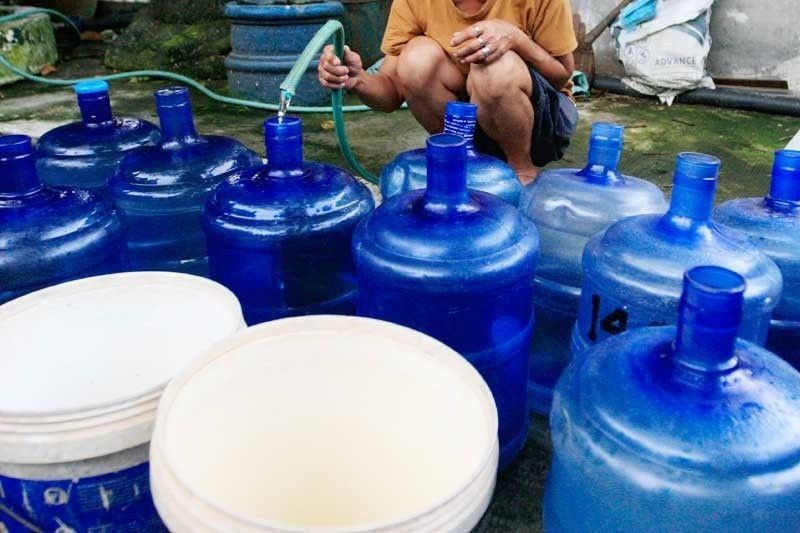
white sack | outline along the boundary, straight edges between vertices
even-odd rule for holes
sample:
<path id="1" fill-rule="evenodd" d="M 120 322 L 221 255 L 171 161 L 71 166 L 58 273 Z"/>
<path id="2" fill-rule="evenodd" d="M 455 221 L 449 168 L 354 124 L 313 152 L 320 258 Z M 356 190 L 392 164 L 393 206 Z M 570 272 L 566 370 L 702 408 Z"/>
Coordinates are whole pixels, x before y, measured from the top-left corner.
<path id="1" fill-rule="evenodd" d="M 657 95 L 662 102 L 671 105 L 675 97 L 680 93 L 700 87 L 714 88 L 714 84 L 706 69 L 706 62 L 711 45 L 709 26 L 713 0 L 658 0 L 655 18 L 628 31 L 615 25 L 614 34 L 618 57 L 625 67 L 627 76 L 623 80 L 626 85 L 643 94 Z"/>

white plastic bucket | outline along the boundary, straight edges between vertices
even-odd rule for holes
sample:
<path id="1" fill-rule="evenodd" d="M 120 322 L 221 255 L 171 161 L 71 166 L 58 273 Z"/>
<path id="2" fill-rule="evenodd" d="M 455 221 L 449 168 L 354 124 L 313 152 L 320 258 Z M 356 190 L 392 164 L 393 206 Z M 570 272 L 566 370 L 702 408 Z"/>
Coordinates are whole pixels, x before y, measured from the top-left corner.
<path id="1" fill-rule="evenodd" d="M 162 398 L 151 448 L 151 480 L 153 495 L 161 517 L 173 533 L 196 532 L 396 531 L 411 532 L 469 531 L 485 512 L 493 492 L 498 462 L 497 413 L 491 393 L 479 374 L 453 350 L 438 341 L 407 328 L 375 320 L 352 317 L 314 316 L 285 319 L 256 326 L 220 343 L 184 371 L 170 385 Z"/>
<path id="2" fill-rule="evenodd" d="M 62 533 L 85 531 L 164 531 L 149 494 L 147 454 L 158 402 L 167 382 L 193 358 L 203 353 L 209 346 L 245 327 L 240 307 L 234 295 L 223 286 L 202 278 L 181 274 L 150 272 L 117 274 L 84 279 L 44 289 L 0 306 L 0 530 L 18 531 L 23 527 Z"/>

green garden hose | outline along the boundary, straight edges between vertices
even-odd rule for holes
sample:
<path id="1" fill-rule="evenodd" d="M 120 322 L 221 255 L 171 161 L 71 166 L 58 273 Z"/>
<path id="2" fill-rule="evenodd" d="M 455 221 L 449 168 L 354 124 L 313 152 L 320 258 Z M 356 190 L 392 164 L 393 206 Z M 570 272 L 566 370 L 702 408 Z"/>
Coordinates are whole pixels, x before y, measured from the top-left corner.
<path id="1" fill-rule="evenodd" d="M 191 78 L 170 72 L 155 70 L 141 70 L 124 72 L 93 78 L 71 79 L 54 79 L 31 74 L 15 66 L 0 53 L 0 66 L 25 79 L 52 86 L 71 86 L 90 79 L 109 81 L 134 78 L 161 78 L 173 80 L 191 87 L 213 100 L 225 104 L 272 111 L 284 114 L 287 110 L 301 78 L 324 45 L 333 37 L 336 52 L 339 57 L 343 55 L 345 34 L 342 23 L 332 20 L 324 25 L 311 40 L 281 85 L 280 104 L 273 104 L 251 100 L 234 98 L 218 94 Z M 344 113 L 370 110 L 366 105 L 343 106 L 342 90 L 334 90 L 331 94 L 331 106 L 302 106 L 290 107 L 293 113 L 332 113 L 338 142 L 344 158 L 353 171 L 372 183 L 378 183 L 378 177 L 365 169 L 356 158 L 350 146 L 344 123 Z M 40 13 L 44 13 L 62 20 L 78 32 L 80 31 L 69 18 L 57 11 L 44 8 L 33 8 L 0 17 L 0 24 L 28 17 Z"/>

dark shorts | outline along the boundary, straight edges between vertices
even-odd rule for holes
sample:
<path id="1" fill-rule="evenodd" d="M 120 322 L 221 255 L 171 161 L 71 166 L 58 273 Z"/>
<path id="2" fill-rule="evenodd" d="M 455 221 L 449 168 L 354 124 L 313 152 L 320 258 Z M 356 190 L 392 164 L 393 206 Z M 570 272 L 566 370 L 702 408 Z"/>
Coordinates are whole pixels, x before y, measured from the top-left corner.
<path id="1" fill-rule="evenodd" d="M 533 84 L 533 93 L 531 97 L 534 113 L 534 123 L 531 142 L 531 155 L 533 163 L 538 167 L 542 167 L 547 164 L 561 159 L 570 142 L 578 121 L 578 112 L 575 104 L 567 95 L 555 89 L 549 81 L 531 67 L 530 73 Z M 480 152 L 497 157 L 505 160 L 505 155 L 499 145 L 494 141 L 478 126 L 475 137 L 475 146 Z"/>

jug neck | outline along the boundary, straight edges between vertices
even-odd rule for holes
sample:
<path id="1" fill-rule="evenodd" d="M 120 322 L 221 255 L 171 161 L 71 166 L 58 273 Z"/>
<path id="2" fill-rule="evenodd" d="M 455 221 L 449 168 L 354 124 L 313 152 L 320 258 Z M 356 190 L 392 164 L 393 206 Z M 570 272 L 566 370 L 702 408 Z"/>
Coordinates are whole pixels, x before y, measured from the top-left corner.
<path id="1" fill-rule="evenodd" d="M 447 102 L 444 120 L 444 133 L 462 137 L 466 142 L 466 148 L 469 153 L 474 152 L 474 137 L 477 124 L 477 105 L 463 102 Z"/>
<path id="2" fill-rule="evenodd" d="M 704 373 L 716 373 L 728 371 L 737 366 L 735 347 L 738 330 L 742 321 L 745 281 L 739 274 L 721 267 L 709 266 L 692 268 L 684 276 L 684 288 L 680 303 L 675 348 L 675 359 L 680 365 Z"/>
<path id="3" fill-rule="evenodd" d="M 102 130 L 111 129 L 114 125 L 114 119 L 111 107 L 108 86 L 107 82 L 96 80 L 89 81 L 75 84 L 75 90 L 84 126 L 89 129 L 94 130 Z"/>
<path id="4" fill-rule="evenodd" d="M 21 135 L 0 136 L 0 198 L 14 198 L 27 196 L 41 190 L 42 185 L 37 173 L 35 154 L 30 137 Z"/>
<path id="5" fill-rule="evenodd" d="M 268 162 L 267 166 L 270 175 L 290 177 L 304 174 L 302 127 L 302 121 L 296 117 L 286 116 L 281 118 L 275 117 L 267 119 L 264 126 L 266 151 Z"/>
<path id="6" fill-rule="evenodd" d="M 790 211 L 800 207 L 800 151 L 788 150 L 779 150 L 775 154 L 770 190 L 769 194 L 765 200 L 769 207 L 778 211 Z"/>
<path id="7" fill-rule="evenodd" d="M 427 141 L 426 157 L 427 161 L 427 185 L 423 200 L 425 209 L 435 213 L 445 213 L 455 210 L 467 203 L 469 198 L 466 175 L 467 142 L 460 136 L 448 134 L 438 134 L 430 137 Z"/>
<path id="8" fill-rule="evenodd" d="M 703 154 L 693 153 L 683 153 L 678 156 L 676 169 L 674 177 L 674 185 L 669 209 L 662 220 L 670 229 L 680 231 L 695 229 L 706 225 L 710 222 L 712 214 L 718 174 L 721 163 L 717 158 Z"/>
<path id="9" fill-rule="evenodd" d="M 198 141 L 198 134 L 195 126 L 191 102 L 188 87 L 172 87 L 156 91 L 155 96 L 157 108 L 161 129 L 162 143 L 167 144 L 171 143 L 182 144 L 192 143 Z"/>
<path id="10" fill-rule="evenodd" d="M 604 123 L 595 123 L 592 127 L 592 131 L 590 137 L 587 166 L 578 174 L 590 182 L 601 184 L 609 184 L 622 181 L 622 176 L 617 172 L 623 149 L 623 143 L 624 127 L 618 124 Z"/>

